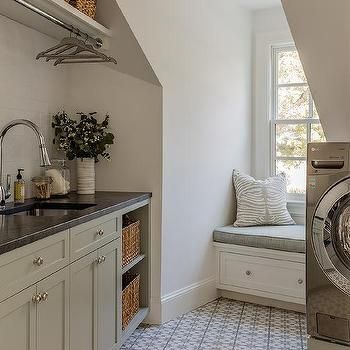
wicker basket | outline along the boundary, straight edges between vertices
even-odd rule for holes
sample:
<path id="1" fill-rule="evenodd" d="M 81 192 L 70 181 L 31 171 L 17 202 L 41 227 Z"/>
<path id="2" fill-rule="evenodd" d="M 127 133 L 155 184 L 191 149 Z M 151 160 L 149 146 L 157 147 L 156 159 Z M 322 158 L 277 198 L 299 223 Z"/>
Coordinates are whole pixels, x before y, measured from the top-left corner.
<path id="1" fill-rule="evenodd" d="M 96 14 L 96 10 L 97 0 L 71 0 L 68 2 L 80 11 L 93 19 L 95 18 Z M 64 0 L 66 1 L 68 0 Z"/>
<path id="2" fill-rule="evenodd" d="M 139 311 L 140 299 L 139 295 L 140 293 L 140 275 L 138 274 L 136 275 L 127 273 L 123 275 L 123 280 L 122 303 L 122 329 L 124 330 L 137 313 Z"/>
<path id="3" fill-rule="evenodd" d="M 140 255 L 140 221 L 136 221 L 128 225 L 122 229 L 122 265 L 123 267 L 133 261 L 136 257 Z"/>

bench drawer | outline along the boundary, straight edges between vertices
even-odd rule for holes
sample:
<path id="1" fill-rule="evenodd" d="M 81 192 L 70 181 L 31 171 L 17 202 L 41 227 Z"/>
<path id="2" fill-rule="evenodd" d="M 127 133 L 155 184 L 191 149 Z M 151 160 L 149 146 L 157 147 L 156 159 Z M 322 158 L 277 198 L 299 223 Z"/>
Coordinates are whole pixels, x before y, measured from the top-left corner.
<path id="1" fill-rule="evenodd" d="M 74 227 L 71 229 L 70 238 L 71 242 L 70 246 L 71 256 L 71 260 L 73 261 L 95 250 L 120 236 L 120 233 L 118 227 L 118 219 L 115 213 L 113 213 L 102 217 L 85 223 Z"/>
<path id="2" fill-rule="evenodd" d="M 35 283 L 69 264 L 68 234 L 68 230 L 53 235 L 33 243 L 4 254 L 0 255 L 0 301 Z"/>
<path id="3" fill-rule="evenodd" d="M 301 263 L 289 261 L 278 260 L 237 254 L 226 252 L 219 252 L 219 283 L 220 287 L 225 286 L 229 286 L 233 289 L 243 289 L 264 292 L 278 296 L 283 300 L 283 296 L 301 299 L 305 299 L 305 265 Z"/>

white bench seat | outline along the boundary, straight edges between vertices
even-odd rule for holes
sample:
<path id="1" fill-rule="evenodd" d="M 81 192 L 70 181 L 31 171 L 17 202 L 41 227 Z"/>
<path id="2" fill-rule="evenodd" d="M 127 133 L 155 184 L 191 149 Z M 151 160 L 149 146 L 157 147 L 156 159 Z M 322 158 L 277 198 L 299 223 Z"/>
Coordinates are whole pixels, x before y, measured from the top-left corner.
<path id="1" fill-rule="evenodd" d="M 217 287 L 223 296 L 248 301 L 297 310 L 301 310 L 305 304 L 305 225 L 243 227 L 235 227 L 231 225 L 219 228 L 214 231 L 213 236 L 217 259 Z"/>
<path id="2" fill-rule="evenodd" d="M 235 227 L 232 225 L 230 226 L 221 227 L 214 230 L 213 237 L 214 242 L 244 246 L 276 250 L 299 253 L 305 253 L 305 225 L 271 226 L 241 227 Z"/>

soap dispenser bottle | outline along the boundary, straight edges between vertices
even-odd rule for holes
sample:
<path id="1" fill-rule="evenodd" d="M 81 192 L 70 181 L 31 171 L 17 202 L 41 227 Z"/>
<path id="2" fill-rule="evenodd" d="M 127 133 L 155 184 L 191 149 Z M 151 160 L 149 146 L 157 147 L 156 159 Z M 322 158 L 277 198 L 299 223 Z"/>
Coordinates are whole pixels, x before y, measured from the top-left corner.
<path id="1" fill-rule="evenodd" d="M 25 182 L 23 179 L 21 172 L 25 170 L 21 168 L 19 170 L 18 168 L 17 180 L 14 184 L 14 199 L 15 203 L 24 203 L 25 197 Z"/>

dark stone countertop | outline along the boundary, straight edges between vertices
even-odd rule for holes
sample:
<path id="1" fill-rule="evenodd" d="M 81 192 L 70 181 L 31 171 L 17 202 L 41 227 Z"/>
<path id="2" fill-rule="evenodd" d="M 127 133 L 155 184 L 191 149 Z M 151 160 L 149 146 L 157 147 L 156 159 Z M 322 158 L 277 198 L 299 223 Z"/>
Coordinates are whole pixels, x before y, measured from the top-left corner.
<path id="1" fill-rule="evenodd" d="M 5 253 L 67 229 L 80 224 L 135 204 L 151 197 L 151 193 L 117 192 L 96 192 L 95 195 L 79 195 L 75 193 L 70 193 L 69 197 L 61 198 L 54 198 L 44 202 L 47 203 L 73 203 L 94 204 L 94 206 L 81 210 L 75 210 L 67 215 L 47 216 L 5 215 L 0 215 L 1 224 L 0 229 L 0 254 Z M 27 206 L 38 202 L 30 199 L 25 201 L 23 206 Z M 5 208 L 19 208 L 22 204 L 14 206 L 13 203 L 8 203 Z"/>

